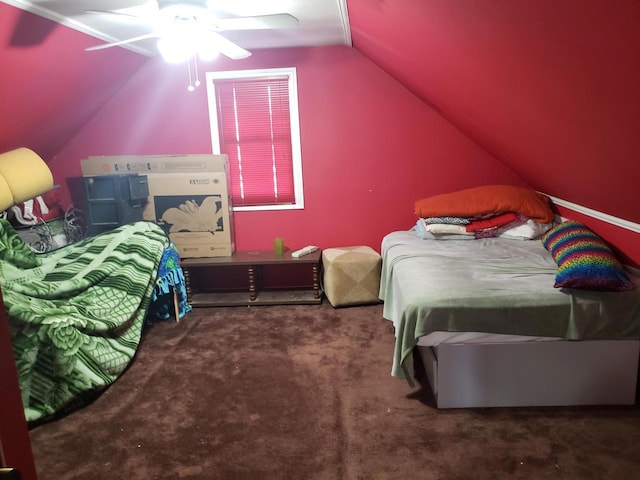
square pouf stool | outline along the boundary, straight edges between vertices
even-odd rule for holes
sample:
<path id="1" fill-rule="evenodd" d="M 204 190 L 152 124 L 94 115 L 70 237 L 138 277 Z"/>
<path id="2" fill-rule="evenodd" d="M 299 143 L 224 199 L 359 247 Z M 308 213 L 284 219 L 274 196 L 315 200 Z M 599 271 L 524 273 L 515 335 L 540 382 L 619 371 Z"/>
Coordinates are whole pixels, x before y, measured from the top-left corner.
<path id="1" fill-rule="evenodd" d="M 374 250 L 367 246 L 351 246 L 325 249 L 322 253 L 324 292 L 333 307 L 360 305 L 379 303 L 379 292 L 381 265 L 381 256 Z"/>

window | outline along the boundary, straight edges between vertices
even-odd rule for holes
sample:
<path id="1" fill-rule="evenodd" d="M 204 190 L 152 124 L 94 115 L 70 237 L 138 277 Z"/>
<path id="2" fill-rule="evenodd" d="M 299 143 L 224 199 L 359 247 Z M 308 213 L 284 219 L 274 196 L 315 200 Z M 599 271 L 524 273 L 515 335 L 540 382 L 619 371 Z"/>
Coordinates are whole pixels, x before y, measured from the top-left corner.
<path id="1" fill-rule="evenodd" d="M 213 154 L 226 154 L 229 158 L 229 172 L 234 210 L 254 210 L 299 209 L 304 207 L 298 114 L 296 73 L 295 68 L 280 69 L 210 72 L 206 75 Z"/>

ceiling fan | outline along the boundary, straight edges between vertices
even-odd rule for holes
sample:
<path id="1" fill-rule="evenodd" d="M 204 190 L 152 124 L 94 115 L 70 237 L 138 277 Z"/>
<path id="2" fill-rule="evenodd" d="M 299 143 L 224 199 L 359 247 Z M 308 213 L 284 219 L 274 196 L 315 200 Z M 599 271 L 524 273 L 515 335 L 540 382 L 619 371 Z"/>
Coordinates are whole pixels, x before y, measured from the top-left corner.
<path id="1" fill-rule="evenodd" d="M 234 30 L 278 29 L 296 27 L 299 21 L 292 15 L 285 13 L 236 17 L 221 15 L 219 11 L 209 7 L 207 0 L 156 0 L 150 15 L 139 16 L 117 11 L 88 11 L 87 13 L 104 13 L 132 18 L 136 20 L 141 20 L 153 28 L 152 32 L 122 40 L 103 44 L 87 48 L 88 52 L 132 43 L 153 38 L 158 38 L 158 49 L 167 62 L 181 62 L 198 55 L 204 60 L 214 57 L 219 53 L 233 59 L 247 58 L 252 53 L 224 37 L 218 32 Z"/>

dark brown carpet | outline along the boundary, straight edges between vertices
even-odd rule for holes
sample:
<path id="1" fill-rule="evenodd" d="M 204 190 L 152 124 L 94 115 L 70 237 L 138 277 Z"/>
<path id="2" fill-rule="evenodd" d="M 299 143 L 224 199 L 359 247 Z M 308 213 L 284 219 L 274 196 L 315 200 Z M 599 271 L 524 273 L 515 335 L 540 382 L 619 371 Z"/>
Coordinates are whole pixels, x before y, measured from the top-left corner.
<path id="1" fill-rule="evenodd" d="M 319 306 L 245 307 L 194 310 L 179 323 L 163 322 L 148 329 L 132 367 L 90 406 L 30 431 L 39 479 L 294 479 L 298 480 L 409 479 L 640 479 L 640 407 L 436 410 L 428 389 L 410 389 L 404 381 L 389 376 L 394 341 L 391 323 L 382 319 L 381 305 L 334 309 L 326 301 Z"/>

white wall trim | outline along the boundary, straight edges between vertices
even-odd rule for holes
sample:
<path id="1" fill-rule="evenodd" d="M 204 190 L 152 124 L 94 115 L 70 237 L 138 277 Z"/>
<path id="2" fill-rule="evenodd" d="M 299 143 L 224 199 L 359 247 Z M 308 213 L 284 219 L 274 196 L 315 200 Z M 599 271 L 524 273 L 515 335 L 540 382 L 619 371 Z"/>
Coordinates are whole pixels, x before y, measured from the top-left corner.
<path id="1" fill-rule="evenodd" d="M 640 224 L 636 223 L 607 214 L 570 202 L 547 194 L 543 192 L 539 192 L 547 196 L 556 204 L 604 222 L 632 231 L 640 234 Z"/>
<path id="2" fill-rule="evenodd" d="M 297 67 L 282 67 L 284 68 L 259 69 L 232 71 L 205 72 L 208 103 L 210 129 L 213 154 L 221 154 L 214 80 L 221 79 L 256 78 L 281 77 L 285 76 L 288 78 L 291 139 L 295 203 L 282 205 L 248 206 L 234 206 L 233 211 L 281 210 L 304 209 L 304 196 L 299 113 L 297 78 Z"/>
<path id="3" fill-rule="evenodd" d="M 345 45 L 352 47 L 352 38 L 351 34 L 349 18 L 347 4 L 347 0 L 337 0 L 338 6 L 340 13 L 340 18 L 343 29 Z"/>

